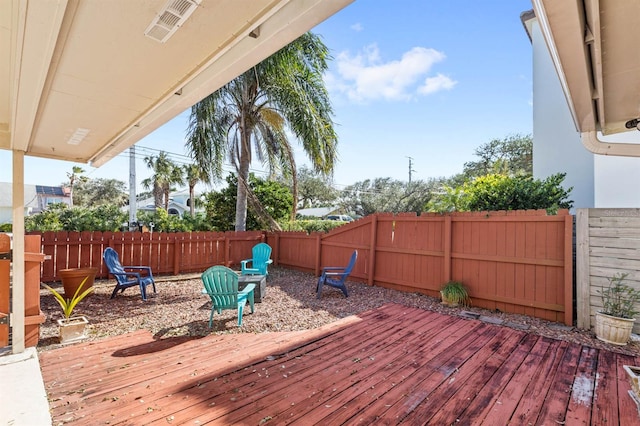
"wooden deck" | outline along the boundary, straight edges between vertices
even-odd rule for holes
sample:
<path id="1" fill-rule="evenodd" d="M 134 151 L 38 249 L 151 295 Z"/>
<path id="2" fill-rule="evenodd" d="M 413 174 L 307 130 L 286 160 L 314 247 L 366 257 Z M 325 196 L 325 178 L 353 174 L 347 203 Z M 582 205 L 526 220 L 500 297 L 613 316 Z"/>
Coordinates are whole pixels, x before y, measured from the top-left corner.
<path id="1" fill-rule="evenodd" d="M 639 411 L 628 392 L 630 386 L 621 366 L 638 364 L 640 359 L 529 334 L 522 331 L 389 303 L 382 307 L 311 332 L 217 335 L 194 339 L 176 337 L 155 341 L 147 331 L 40 353 L 40 360 L 54 424 L 71 421 L 77 424 L 225 424 L 262 425 L 291 423 L 332 425 L 345 424 L 446 424 L 527 425 L 585 424 L 630 425 L 640 423 Z"/>

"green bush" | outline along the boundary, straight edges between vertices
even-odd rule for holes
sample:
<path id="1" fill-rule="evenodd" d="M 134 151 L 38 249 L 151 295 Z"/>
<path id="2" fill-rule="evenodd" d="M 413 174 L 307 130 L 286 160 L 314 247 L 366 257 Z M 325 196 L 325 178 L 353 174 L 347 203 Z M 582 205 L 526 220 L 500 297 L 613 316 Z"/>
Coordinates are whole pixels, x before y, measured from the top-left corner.
<path id="1" fill-rule="evenodd" d="M 566 175 L 559 173 L 542 180 L 536 179 L 529 175 L 510 176 L 499 174 L 488 174 L 467 182 L 458 187 L 444 187 L 442 192 L 434 197 L 427 205 L 429 211 L 443 212 L 454 211 L 487 211 L 510 210 L 545 209 L 550 214 L 555 214 L 559 209 L 570 209 L 573 203 L 568 198 L 572 188 L 564 189 L 562 183 Z"/>
<path id="2" fill-rule="evenodd" d="M 0 232 L 12 232 L 12 224 L 10 223 L 3 223 L 5 224 L 0 224 Z"/>
<path id="3" fill-rule="evenodd" d="M 337 227 L 341 226 L 347 222 L 328 220 L 297 220 L 292 222 L 292 221 L 280 223 L 283 231 L 300 231 L 308 233 L 317 232 L 326 233 Z"/>

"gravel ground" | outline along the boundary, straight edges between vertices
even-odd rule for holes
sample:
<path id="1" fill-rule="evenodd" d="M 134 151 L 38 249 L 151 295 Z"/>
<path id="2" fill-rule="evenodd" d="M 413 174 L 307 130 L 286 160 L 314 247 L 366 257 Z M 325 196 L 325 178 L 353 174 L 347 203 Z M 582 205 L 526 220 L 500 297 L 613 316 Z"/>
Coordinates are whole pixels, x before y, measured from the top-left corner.
<path id="1" fill-rule="evenodd" d="M 210 305 L 208 297 L 201 294 L 202 285 L 199 275 L 171 277 L 159 277 L 156 283 L 158 294 L 151 293 L 145 303 L 135 287 L 117 295 L 115 299 L 108 299 L 116 283 L 111 280 L 96 281 L 94 293 L 80 303 L 76 308 L 73 315 L 85 315 L 89 318 L 88 341 L 121 334 L 141 329 L 147 329 L 157 338 L 186 335 L 197 336 L 212 334 L 245 333 L 256 333 L 312 329 L 351 315 L 379 307 L 386 303 L 392 302 L 451 315 L 475 315 L 488 322 L 499 322 L 506 326 L 549 337 L 636 356 L 640 356 L 640 342 L 634 339 L 627 346 L 621 347 L 607 344 L 596 339 L 592 332 L 579 329 L 522 315 L 501 313 L 478 308 L 452 308 L 442 305 L 438 299 L 423 295 L 392 290 L 354 282 L 348 282 L 350 297 L 346 299 L 339 290 L 325 286 L 321 301 L 315 298 L 315 289 L 317 278 L 310 274 L 272 266 L 267 284 L 267 289 L 261 303 L 255 303 L 255 312 L 251 315 L 249 308 L 245 308 L 242 328 L 237 327 L 237 311 L 227 310 L 220 315 L 216 312 L 212 329 L 208 328 Z M 56 320 L 62 317 L 60 308 L 51 294 L 44 288 L 41 292 L 41 309 L 48 318 L 41 328 L 38 350 L 43 351 L 59 347 Z"/>

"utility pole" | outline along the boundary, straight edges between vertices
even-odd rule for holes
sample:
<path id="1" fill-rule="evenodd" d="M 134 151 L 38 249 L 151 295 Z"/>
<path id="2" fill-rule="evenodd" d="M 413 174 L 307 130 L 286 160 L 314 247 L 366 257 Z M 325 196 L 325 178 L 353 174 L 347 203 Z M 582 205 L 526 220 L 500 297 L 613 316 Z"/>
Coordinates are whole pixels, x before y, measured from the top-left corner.
<path id="1" fill-rule="evenodd" d="M 408 183 L 411 184 L 412 180 L 412 173 L 416 172 L 415 171 L 412 166 L 413 164 L 413 158 L 409 156 L 406 157 L 409 159 L 409 176 Z"/>
<path id="2" fill-rule="evenodd" d="M 137 226 L 134 230 L 134 224 L 136 221 L 137 200 L 136 199 L 136 184 L 135 153 L 135 145 L 132 145 L 129 149 L 129 169 L 130 167 L 129 174 L 129 230 L 132 231 L 137 230 Z"/>

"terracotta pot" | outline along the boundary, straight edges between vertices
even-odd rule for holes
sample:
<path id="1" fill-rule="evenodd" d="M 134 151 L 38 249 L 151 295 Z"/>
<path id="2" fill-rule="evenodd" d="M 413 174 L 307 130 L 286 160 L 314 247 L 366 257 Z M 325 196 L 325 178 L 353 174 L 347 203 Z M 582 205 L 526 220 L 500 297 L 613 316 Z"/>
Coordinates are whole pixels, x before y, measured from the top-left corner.
<path id="1" fill-rule="evenodd" d="M 64 288 L 64 293 L 66 298 L 72 298 L 84 279 L 87 278 L 87 279 L 80 292 L 81 293 L 85 289 L 93 286 L 96 274 L 97 274 L 98 270 L 97 268 L 88 267 L 86 268 L 78 268 L 64 269 L 57 271 L 60 277 Z"/>
<path id="2" fill-rule="evenodd" d="M 443 304 L 450 307 L 458 307 L 459 305 L 458 303 L 446 297 L 443 291 L 440 291 L 442 301 L 442 305 Z"/>
<path id="3" fill-rule="evenodd" d="M 626 345 L 628 342 L 634 325 L 635 319 L 629 319 L 616 317 L 605 314 L 601 312 L 596 312 L 595 319 L 596 319 L 595 332 L 597 338 L 602 341 L 616 345 Z"/>

